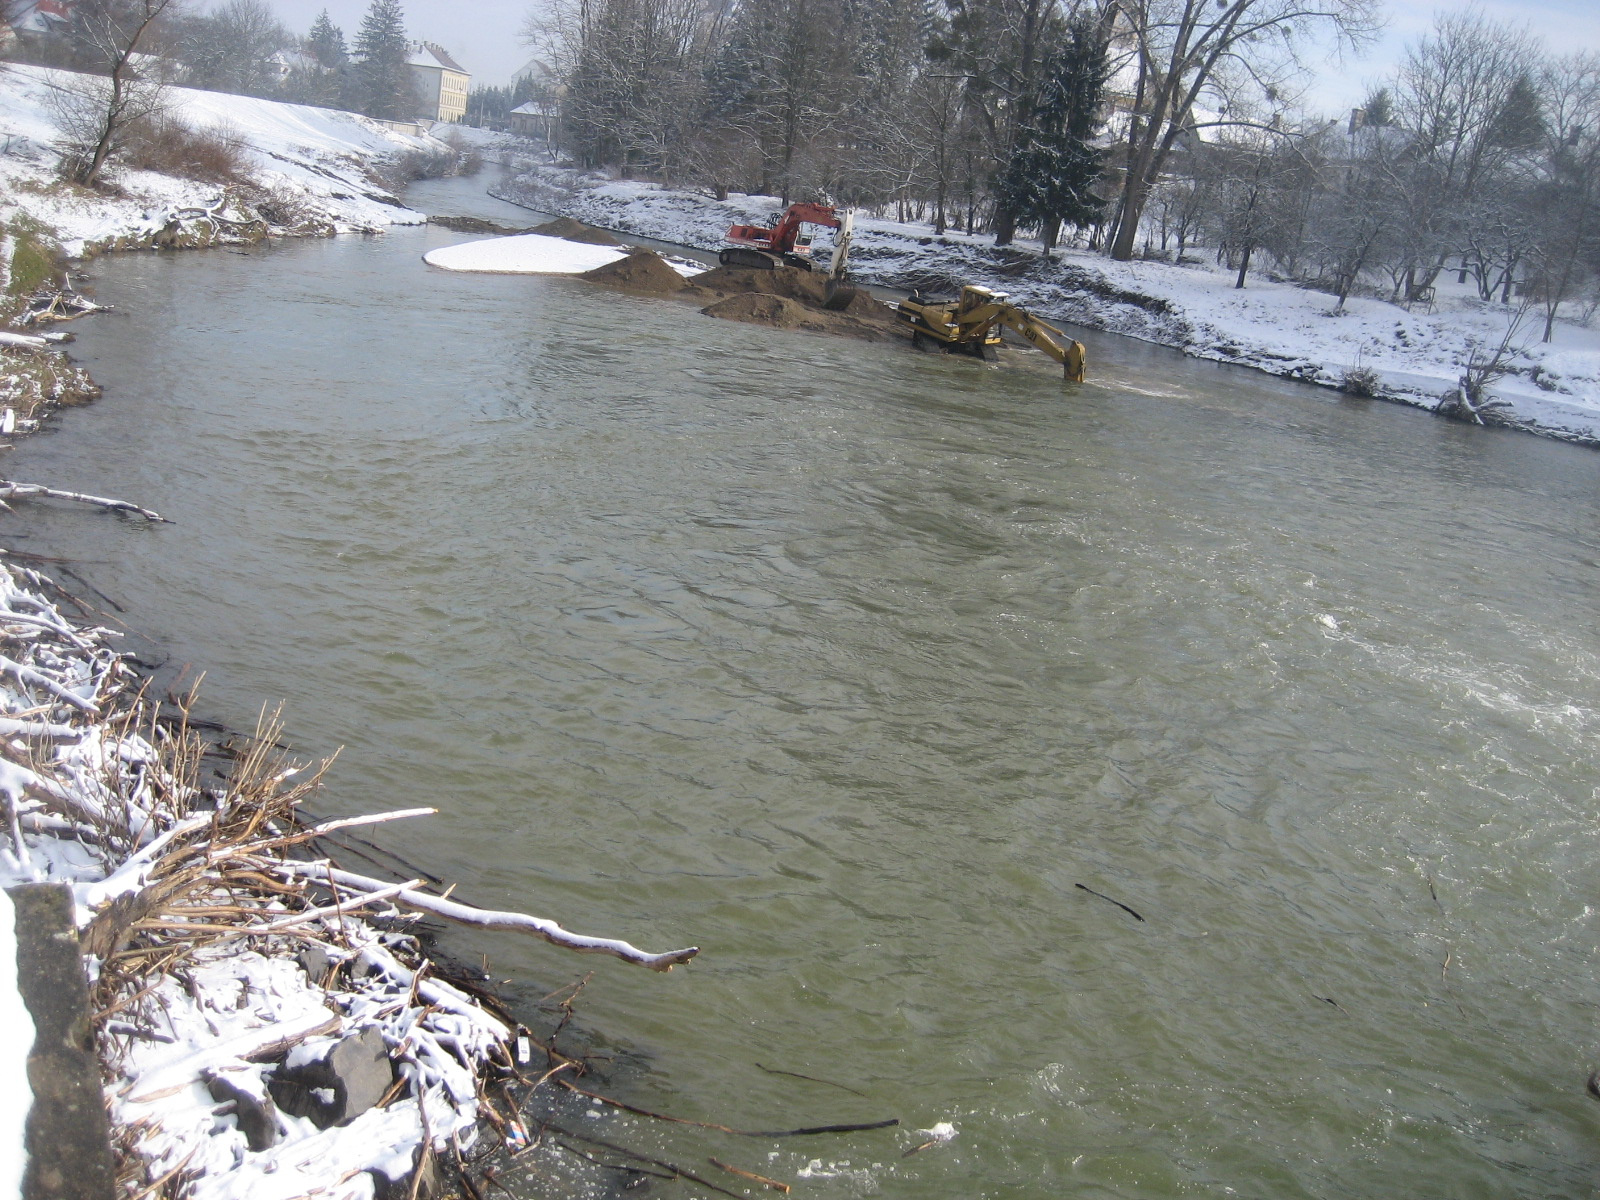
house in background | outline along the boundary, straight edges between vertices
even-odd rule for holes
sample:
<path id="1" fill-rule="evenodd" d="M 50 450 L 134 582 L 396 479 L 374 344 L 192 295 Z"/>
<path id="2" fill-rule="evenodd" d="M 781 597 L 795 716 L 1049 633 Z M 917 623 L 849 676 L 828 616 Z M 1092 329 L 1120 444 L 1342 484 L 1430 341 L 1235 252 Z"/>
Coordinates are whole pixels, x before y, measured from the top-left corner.
<path id="1" fill-rule="evenodd" d="M 470 76 L 447 52 L 434 43 L 414 43 L 408 60 L 419 100 L 418 115 L 420 120 L 450 123 L 460 123 L 466 113 Z"/>
<path id="2" fill-rule="evenodd" d="M 513 97 L 523 102 L 510 111 L 507 118 L 509 132 L 521 136 L 544 140 L 553 147 L 558 141 L 561 105 L 568 90 L 553 70 L 540 59 L 532 59 L 513 76 Z"/>
<path id="3" fill-rule="evenodd" d="M 70 21 L 74 0 L 0 0 L 0 10 L 4 15 L 5 25 L 19 35 L 48 35 L 62 31 Z"/>

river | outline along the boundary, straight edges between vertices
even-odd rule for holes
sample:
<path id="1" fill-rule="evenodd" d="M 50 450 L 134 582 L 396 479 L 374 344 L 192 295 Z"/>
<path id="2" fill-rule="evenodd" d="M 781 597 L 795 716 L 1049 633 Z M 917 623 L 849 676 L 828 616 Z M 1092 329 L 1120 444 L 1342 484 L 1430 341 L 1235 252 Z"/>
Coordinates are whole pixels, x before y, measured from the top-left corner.
<path id="1" fill-rule="evenodd" d="M 1486 431 L 1091 334 L 1091 383 L 1066 389 L 1041 355 L 1014 350 L 999 366 L 715 321 L 678 302 L 621 295 L 568 279 L 448 275 L 421 264 L 424 249 L 465 239 L 435 227 L 254 249 L 104 258 L 89 270 L 113 314 L 78 323 L 77 352 L 106 393 L 12 453 L 12 477 L 135 500 L 176 520 L 149 527 L 78 508 L 33 506 L 6 526 L 20 549 L 72 558 L 142 638 L 205 675 L 203 709 L 238 726 L 281 699 L 290 740 L 307 756 L 343 748 L 318 811 L 348 813 L 436 804 L 441 816 L 384 830 L 385 844 L 461 885 L 456 895 L 662 950 L 697 943 L 700 959 L 666 976 L 508 938 L 463 938 L 524 1001 L 593 972 L 576 1009 L 594 1049 L 615 1057 L 609 1089 L 650 1110 L 751 1129 L 902 1118 L 897 1131 L 752 1142 L 620 1118 L 608 1136 L 702 1165 L 708 1152 L 821 1197 L 1581 1197 L 1600 1180 L 1600 1108 L 1583 1087 L 1600 1058 L 1597 910 L 1600 454 L 1530 437 Z M 455 182 L 418 189 L 413 204 L 510 216 Z M 956 1136 L 904 1158 L 940 1121 Z"/>

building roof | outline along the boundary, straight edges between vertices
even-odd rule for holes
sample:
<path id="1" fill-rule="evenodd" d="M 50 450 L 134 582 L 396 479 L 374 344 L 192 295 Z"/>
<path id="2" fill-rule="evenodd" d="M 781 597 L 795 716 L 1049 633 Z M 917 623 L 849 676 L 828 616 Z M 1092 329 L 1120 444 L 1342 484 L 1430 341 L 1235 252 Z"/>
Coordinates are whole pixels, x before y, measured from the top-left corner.
<path id="1" fill-rule="evenodd" d="M 543 116 L 548 112 L 548 105 L 534 101 L 530 101 L 511 110 L 511 115 L 532 115 Z"/>
<path id="2" fill-rule="evenodd" d="M 70 18 L 74 0 L 8 0 L 0 6 L 7 24 L 23 32 L 48 32 L 57 26 L 66 23 Z"/>
<path id="3" fill-rule="evenodd" d="M 449 53 L 435 43 L 413 43 L 408 61 L 408 65 L 437 69 L 441 68 L 464 74 L 469 73 L 455 61 Z"/>
<path id="4" fill-rule="evenodd" d="M 530 78 L 539 83 L 553 78 L 556 72 L 542 59 L 536 57 L 531 59 L 512 75 L 513 82 L 525 78 Z"/>

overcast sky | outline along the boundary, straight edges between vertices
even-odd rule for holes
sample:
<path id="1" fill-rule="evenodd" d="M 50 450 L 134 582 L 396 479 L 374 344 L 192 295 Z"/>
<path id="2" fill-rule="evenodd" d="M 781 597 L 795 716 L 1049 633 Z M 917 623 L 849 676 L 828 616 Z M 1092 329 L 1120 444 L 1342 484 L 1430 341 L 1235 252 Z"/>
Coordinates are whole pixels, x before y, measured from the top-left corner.
<path id="1" fill-rule="evenodd" d="M 530 58 L 518 32 L 537 0 L 410 0 L 402 3 L 411 37 L 439 43 L 472 74 L 474 84 L 504 84 Z M 1322 58 L 1315 78 L 1307 80 L 1311 105 L 1331 116 L 1359 103 L 1369 83 L 1380 81 L 1400 58 L 1404 44 L 1428 31 L 1436 11 L 1461 7 L 1442 0 L 1384 0 L 1389 23 L 1381 43 L 1359 58 L 1341 57 L 1330 48 Z M 1490 18 L 1524 24 L 1560 53 L 1578 50 L 1600 51 L 1600 3 L 1595 0 L 1479 0 L 1478 7 Z M 323 8 L 352 40 L 369 0 L 272 0 L 286 26 L 303 34 Z"/>

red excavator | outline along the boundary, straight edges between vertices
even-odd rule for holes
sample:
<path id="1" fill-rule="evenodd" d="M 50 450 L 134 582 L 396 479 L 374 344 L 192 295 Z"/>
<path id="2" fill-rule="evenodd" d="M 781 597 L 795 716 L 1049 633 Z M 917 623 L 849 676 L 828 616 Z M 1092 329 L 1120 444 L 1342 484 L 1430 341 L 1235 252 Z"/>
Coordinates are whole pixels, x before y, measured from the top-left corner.
<path id="1" fill-rule="evenodd" d="M 824 307 L 831 310 L 844 310 L 856 295 L 856 290 L 844 282 L 853 225 L 854 210 L 847 210 L 841 215 L 831 206 L 813 203 L 796 203 L 785 210 L 770 228 L 735 223 L 726 232 L 729 245 L 720 250 L 719 261 L 722 266 L 770 271 L 781 266 L 791 266 L 808 271 L 813 269 L 809 248 L 810 236 L 803 226 L 816 225 L 837 230 L 827 284 Z"/>
<path id="2" fill-rule="evenodd" d="M 814 203 L 796 203 L 781 214 L 770 228 L 755 225 L 733 224 L 726 234 L 729 245 L 721 250 L 718 261 L 725 266 L 759 269 L 772 269 L 785 264 L 809 271 L 812 267 L 809 251 L 810 236 L 802 229 L 806 224 L 835 229 L 845 227 L 848 213 L 842 219 L 833 207 Z"/>

